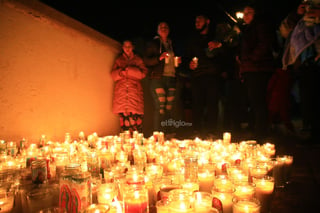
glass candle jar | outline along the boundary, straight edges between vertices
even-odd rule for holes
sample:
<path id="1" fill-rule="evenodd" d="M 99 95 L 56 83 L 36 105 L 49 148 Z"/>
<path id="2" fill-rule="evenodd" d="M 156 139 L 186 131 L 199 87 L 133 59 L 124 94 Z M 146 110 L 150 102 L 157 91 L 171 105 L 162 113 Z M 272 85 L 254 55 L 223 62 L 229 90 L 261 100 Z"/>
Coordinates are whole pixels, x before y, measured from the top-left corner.
<path id="1" fill-rule="evenodd" d="M 168 212 L 173 213 L 190 213 L 194 212 L 192 193 L 191 194 L 189 190 L 181 189 L 174 189 L 169 192 Z"/>
<path id="2" fill-rule="evenodd" d="M 214 182 L 215 176 L 215 165 L 213 164 L 207 163 L 200 167 L 199 167 L 198 171 L 199 189 L 201 191 L 212 193 L 211 192 Z"/>
<path id="3" fill-rule="evenodd" d="M 219 212 L 216 208 L 212 207 L 212 203 L 213 197 L 211 193 L 205 192 L 194 192 L 193 195 L 193 204 L 194 212 L 197 213 L 219 213 Z"/>
<path id="4" fill-rule="evenodd" d="M 126 184 L 124 187 L 125 189 L 123 193 L 123 212 L 126 213 L 145 213 L 149 212 L 148 197 L 148 191 L 145 186 L 141 185 L 137 185 L 133 186 L 133 185 Z"/>
<path id="5" fill-rule="evenodd" d="M 213 207 L 217 208 L 219 211 L 223 211 L 223 213 L 232 213 L 232 205 L 233 205 L 232 201 L 234 194 L 234 187 L 231 181 L 227 179 L 216 179 L 212 190 L 213 200 Z"/>
<path id="6" fill-rule="evenodd" d="M 237 181 L 239 182 L 234 182 L 234 189 L 235 189 L 234 193 L 234 197 L 238 198 L 239 199 L 246 199 L 253 198 L 255 195 L 256 190 L 255 187 L 256 187 L 255 183 L 250 183 L 247 181 Z"/>
<path id="7" fill-rule="evenodd" d="M 259 200 L 255 198 L 247 199 L 240 199 L 234 198 L 233 201 L 233 213 L 260 213 L 260 204 Z"/>
<path id="8" fill-rule="evenodd" d="M 259 201 L 260 201 L 261 205 L 261 212 L 269 212 L 271 205 L 272 200 L 274 191 L 274 178 L 271 176 L 265 176 L 261 178 L 253 178 L 253 183 L 255 183 L 256 187 L 256 196 Z"/>
<path id="9" fill-rule="evenodd" d="M 33 183 L 37 184 L 41 184 L 46 182 L 47 180 L 47 163 L 45 159 L 37 159 L 33 161 L 32 160 L 31 167 L 31 178 Z"/>
<path id="10" fill-rule="evenodd" d="M 81 165 L 79 164 L 69 164 L 65 166 L 64 172 L 61 173 L 59 183 L 59 189 L 60 187 L 59 193 L 60 191 L 59 198 L 59 207 L 68 211 L 71 211 L 72 193 L 71 194 L 72 184 L 72 176 L 76 174 L 80 173 L 81 169 Z"/>
<path id="11" fill-rule="evenodd" d="M 99 204 L 111 204 L 113 199 L 117 196 L 118 192 L 117 190 L 116 183 L 112 182 L 114 183 L 102 183 L 98 185 L 97 190 L 97 199 Z"/>
<path id="12" fill-rule="evenodd" d="M 105 204 L 92 204 L 86 208 L 83 212 L 84 213 L 108 213 L 110 209 L 110 206 Z"/>

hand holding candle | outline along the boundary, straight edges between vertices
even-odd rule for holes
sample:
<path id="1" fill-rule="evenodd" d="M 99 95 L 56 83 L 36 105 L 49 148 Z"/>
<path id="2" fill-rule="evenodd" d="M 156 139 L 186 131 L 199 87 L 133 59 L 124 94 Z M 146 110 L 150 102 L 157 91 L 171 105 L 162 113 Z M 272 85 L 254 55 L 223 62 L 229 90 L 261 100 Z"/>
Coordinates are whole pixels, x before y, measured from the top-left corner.
<path id="1" fill-rule="evenodd" d="M 198 59 L 199 58 L 195 57 L 190 61 L 189 67 L 191 70 L 195 70 L 198 66 Z"/>

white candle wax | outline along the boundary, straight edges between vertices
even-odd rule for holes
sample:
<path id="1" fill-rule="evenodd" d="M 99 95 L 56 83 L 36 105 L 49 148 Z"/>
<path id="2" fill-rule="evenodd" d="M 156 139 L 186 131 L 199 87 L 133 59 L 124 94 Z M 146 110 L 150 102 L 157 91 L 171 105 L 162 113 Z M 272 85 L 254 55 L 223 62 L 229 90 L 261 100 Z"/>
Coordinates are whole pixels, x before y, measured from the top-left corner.
<path id="1" fill-rule="evenodd" d="M 238 198 L 239 199 L 246 199 L 253 198 L 255 194 L 255 186 L 251 185 L 247 184 L 249 185 L 239 185 L 235 187 L 235 189 L 234 196 Z"/>
<path id="2" fill-rule="evenodd" d="M 169 211 L 167 212 L 174 213 L 193 213 L 194 211 L 194 209 L 188 204 L 190 203 L 186 203 L 182 201 L 174 201 L 169 204 Z"/>
<path id="3" fill-rule="evenodd" d="M 218 198 L 221 201 L 222 205 L 223 213 L 232 213 L 232 207 L 233 203 L 232 201 L 233 197 L 233 193 L 221 192 L 212 192 L 213 196 L 214 197 Z"/>
<path id="4" fill-rule="evenodd" d="M 214 176 L 215 176 L 214 172 L 207 171 L 203 171 L 205 172 L 198 173 L 199 185 L 199 190 L 211 193 L 212 188 L 214 183 Z"/>
<path id="5" fill-rule="evenodd" d="M 262 212 L 268 212 L 269 209 L 271 204 L 274 188 L 274 182 L 272 178 L 270 179 L 256 179 L 254 178 L 253 180 L 256 185 L 256 196 L 258 200 L 259 200 L 261 204 L 261 208 Z"/>
<path id="6" fill-rule="evenodd" d="M 233 213 L 260 213 L 260 205 L 258 203 L 247 200 L 241 200 L 237 202 L 233 205 Z"/>
<path id="7" fill-rule="evenodd" d="M 116 190 L 115 185 L 112 183 L 108 183 L 106 184 L 102 184 L 99 186 L 97 195 L 98 203 L 103 204 L 108 204 L 112 203 L 113 198 L 115 197 L 117 193 Z"/>

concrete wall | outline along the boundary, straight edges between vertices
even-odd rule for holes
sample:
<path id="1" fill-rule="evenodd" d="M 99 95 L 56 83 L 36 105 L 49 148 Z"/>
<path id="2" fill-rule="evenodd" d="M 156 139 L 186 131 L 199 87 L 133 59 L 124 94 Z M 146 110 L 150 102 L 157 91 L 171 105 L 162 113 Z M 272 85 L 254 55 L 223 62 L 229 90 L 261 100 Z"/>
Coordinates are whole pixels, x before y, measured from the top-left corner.
<path id="1" fill-rule="evenodd" d="M 67 132 L 76 138 L 81 130 L 87 135 L 95 132 L 99 135 L 117 134 L 119 130 L 118 117 L 111 112 L 112 106 L 113 83 L 110 73 L 114 60 L 120 49 L 120 44 L 116 41 L 45 5 L 35 0 L 0 0 L 0 139 L 8 141 L 18 141 L 24 137 L 31 141 L 37 142 L 42 134 L 54 141 L 62 140 Z"/>

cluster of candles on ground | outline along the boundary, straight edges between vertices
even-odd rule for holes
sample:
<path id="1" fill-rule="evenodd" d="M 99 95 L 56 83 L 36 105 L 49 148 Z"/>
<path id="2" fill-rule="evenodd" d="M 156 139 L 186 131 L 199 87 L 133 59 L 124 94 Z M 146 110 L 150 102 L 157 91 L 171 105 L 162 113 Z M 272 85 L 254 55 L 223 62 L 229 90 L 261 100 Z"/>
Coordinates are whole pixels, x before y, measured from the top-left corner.
<path id="1" fill-rule="evenodd" d="M 199 138 L 179 140 L 175 139 L 165 140 L 164 132 L 154 132 L 151 137 L 145 138 L 142 133 L 135 132 L 131 135 L 128 131 L 121 134 L 99 137 L 95 132 L 87 137 L 81 131 L 79 135 L 75 140 L 67 133 L 64 142 L 54 142 L 47 140 L 45 135 L 41 136 L 40 143 L 27 143 L 26 139 L 18 143 L 12 142 L 0 141 L 1 160 L 0 167 L 1 186 L 0 193 L 0 205 L 1 211 L 9 211 L 19 202 L 15 200 L 20 191 L 20 199 L 24 209 L 34 212 L 47 208 L 55 208 L 65 212 L 110 212 L 123 213 L 167 212 L 172 213 L 193 212 L 248 213 L 269 212 L 271 203 L 275 189 L 279 187 L 285 187 L 289 180 L 293 161 L 292 155 L 276 155 L 275 145 L 269 142 L 260 145 L 254 140 L 239 141 L 235 142 L 231 141 L 231 133 L 225 132 L 220 140 L 203 140 Z M 50 196 L 44 201 L 44 195 Z"/>

